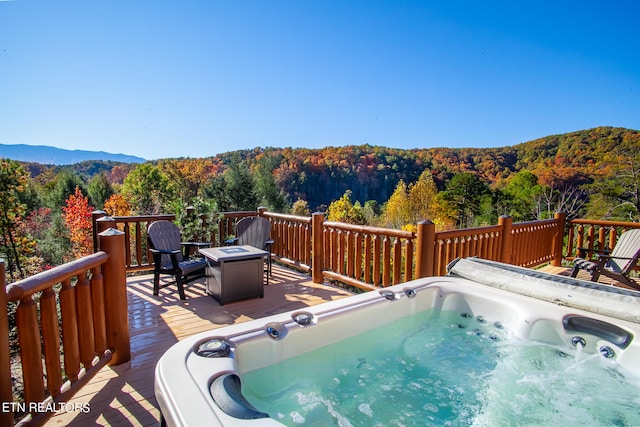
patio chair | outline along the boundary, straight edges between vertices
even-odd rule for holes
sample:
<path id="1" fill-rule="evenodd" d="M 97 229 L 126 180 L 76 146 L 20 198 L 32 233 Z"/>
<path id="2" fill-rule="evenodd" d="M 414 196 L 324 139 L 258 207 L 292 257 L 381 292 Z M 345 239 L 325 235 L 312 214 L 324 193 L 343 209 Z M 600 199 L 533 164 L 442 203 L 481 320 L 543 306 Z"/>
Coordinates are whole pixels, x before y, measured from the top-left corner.
<path id="1" fill-rule="evenodd" d="M 270 237 L 271 227 L 271 222 L 263 217 L 256 216 L 254 217 L 245 217 L 238 221 L 236 225 L 236 237 L 225 241 L 225 245 L 249 245 L 268 252 L 265 271 L 266 273 L 266 283 L 269 284 L 269 278 L 272 273 L 271 264 L 272 266 L 271 247 L 274 242 Z"/>
<path id="2" fill-rule="evenodd" d="M 580 270 L 585 270 L 591 273 L 591 281 L 597 282 L 601 274 L 602 275 L 609 277 L 621 283 L 636 289 L 640 290 L 640 285 L 628 276 L 636 265 L 640 256 L 640 229 L 632 229 L 621 234 L 613 250 L 596 250 L 584 248 L 579 248 L 579 257 L 574 259 L 574 266 L 570 277 L 576 277 Z M 597 260 L 593 261 L 585 259 L 588 252 L 597 252 Z"/>
<path id="3" fill-rule="evenodd" d="M 174 276 L 178 291 L 181 300 L 186 299 L 184 291 L 184 284 L 196 279 L 204 277 L 206 262 L 204 258 L 189 259 L 190 247 L 209 247 L 210 243 L 186 242 L 181 242 L 179 227 L 172 222 L 164 220 L 152 222 L 148 229 L 148 236 L 150 251 L 153 255 L 154 265 L 154 284 L 153 295 L 159 295 L 159 289 L 172 285 L 174 282 L 160 286 L 160 274 L 166 274 Z"/>

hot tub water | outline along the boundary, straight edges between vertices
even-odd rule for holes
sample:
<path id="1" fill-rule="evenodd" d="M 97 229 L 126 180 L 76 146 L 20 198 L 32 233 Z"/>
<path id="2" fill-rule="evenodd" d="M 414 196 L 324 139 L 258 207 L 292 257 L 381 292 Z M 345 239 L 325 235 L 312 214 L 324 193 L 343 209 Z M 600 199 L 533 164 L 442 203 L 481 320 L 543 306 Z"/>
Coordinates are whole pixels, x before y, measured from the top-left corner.
<path id="1" fill-rule="evenodd" d="M 241 374 L 244 396 L 255 406 L 286 425 L 389 426 L 429 425 L 470 426 L 510 425 L 516 420 L 519 425 L 543 425 L 559 423 L 566 425 L 587 425 L 592 424 L 616 426 L 640 425 L 640 379 L 599 355 L 560 349 L 544 344 L 516 339 L 499 324 L 466 314 L 452 311 L 429 310 L 351 338 L 284 361 L 270 367 Z"/>

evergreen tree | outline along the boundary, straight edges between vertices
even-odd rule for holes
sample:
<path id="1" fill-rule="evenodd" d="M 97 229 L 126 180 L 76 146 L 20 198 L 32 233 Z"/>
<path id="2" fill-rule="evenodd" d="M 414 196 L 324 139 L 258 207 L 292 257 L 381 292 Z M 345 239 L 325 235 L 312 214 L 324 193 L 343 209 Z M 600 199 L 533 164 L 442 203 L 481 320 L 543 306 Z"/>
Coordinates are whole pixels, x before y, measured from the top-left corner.
<path id="1" fill-rule="evenodd" d="M 104 202 L 115 193 L 113 187 L 107 178 L 106 173 L 103 171 L 96 175 L 95 175 L 90 179 L 87 190 L 92 204 L 96 209 L 104 209 Z"/>

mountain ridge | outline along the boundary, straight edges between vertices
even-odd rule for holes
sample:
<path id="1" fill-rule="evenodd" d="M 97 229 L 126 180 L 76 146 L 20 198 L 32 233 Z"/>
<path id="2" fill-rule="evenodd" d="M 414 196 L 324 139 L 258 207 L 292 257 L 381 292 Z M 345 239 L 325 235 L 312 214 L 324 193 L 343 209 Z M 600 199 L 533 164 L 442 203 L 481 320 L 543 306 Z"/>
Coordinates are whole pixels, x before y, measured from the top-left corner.
<path id="1" fill-rule="evenodd" d="M 54 165 L 71 165 L 85 161 L 109 161 L 125 163 L 143 163 L 148 160 L 135 156 L 118 153 L 110 153 L 102 151 L 76 150 L 61 149 L 56 147 L 39 145 L 13 144 L 0 144 L 0 158 L 5 158 L 18 161 Z"/>

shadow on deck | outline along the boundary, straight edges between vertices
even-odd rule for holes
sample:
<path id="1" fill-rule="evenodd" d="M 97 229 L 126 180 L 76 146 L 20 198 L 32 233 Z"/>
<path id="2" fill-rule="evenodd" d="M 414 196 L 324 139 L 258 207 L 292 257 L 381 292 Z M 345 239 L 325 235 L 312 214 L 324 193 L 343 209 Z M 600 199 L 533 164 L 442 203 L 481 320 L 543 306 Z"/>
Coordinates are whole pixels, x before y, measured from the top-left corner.
<path id="1" fill-rule="evenodd" d="M 48 421 L 47 426 L 84 426 L 88 425 L 139 426 L 157 425 L 160 417 L 153 391 L 154 371 L 157 361 L 168 348 L 182 339 L 197 333 L 278 313 L 290 311 L 349 296 L 350 292 L 333 286 L 314 284 L 308 276 L 275 265 L 270 285 L 265 287 L 265 297 L 228 303 L 223 306 L 205 293 L 204 279 L 190 283 L 185 289 L 187 300 L 179 300 L 175 286 L 161 289 L 158 298 L 152 295 L 152 275 L 128 278 L 128 299 L 131 340 L 131 360 L 125 364 L 103 368 L 69 403 L 68 407 L 89 405 L 90 409 L 86 414 L 80 411 L 57 414 Z"/>

